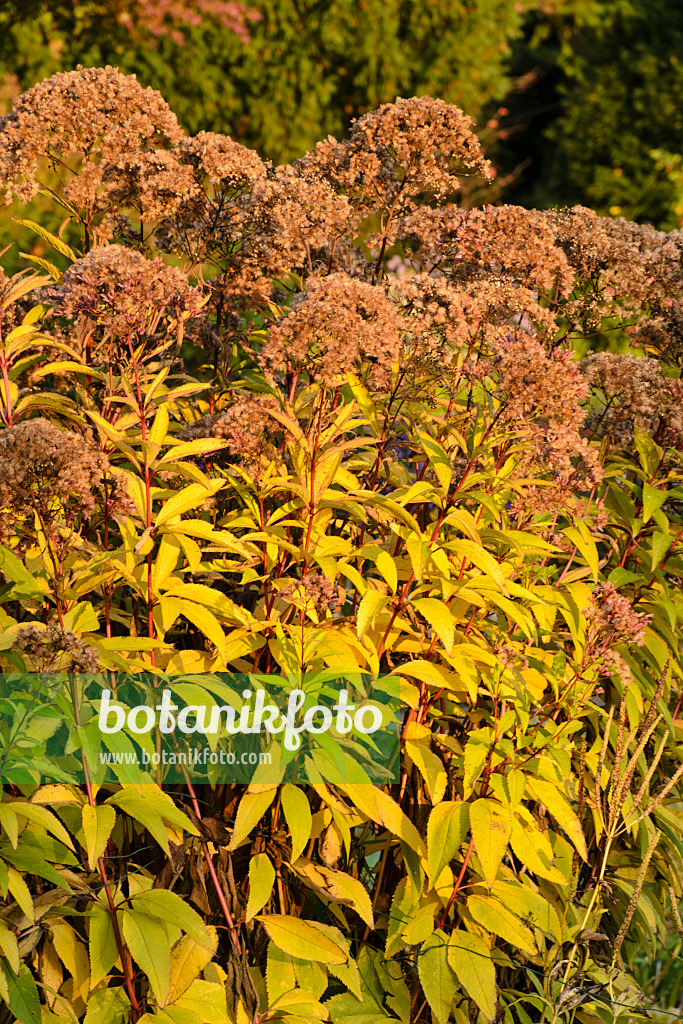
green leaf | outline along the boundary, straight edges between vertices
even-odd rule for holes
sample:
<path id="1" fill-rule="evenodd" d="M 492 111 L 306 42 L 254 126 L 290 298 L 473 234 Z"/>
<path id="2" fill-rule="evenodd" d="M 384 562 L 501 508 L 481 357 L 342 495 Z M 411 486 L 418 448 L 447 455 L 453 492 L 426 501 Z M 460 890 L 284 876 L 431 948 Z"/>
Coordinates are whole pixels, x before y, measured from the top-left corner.
<path id="1" fill-rule="evenodd" d="M 200 945 L 208 949 L 212 949 L 212 936 L 199 914 L 182 898 L 175 893 L 164 889 L 152 889 L 135 896 L 131 902 L 132 907 L 182 930 L 186 933 Z"/>
<path id="2" fill-rule="evenodd" d="M 249 895 L 245 918 L 248 922 L 265 906 L 271 895 L 276 876 L 275 870 L 269 857 L 266 853 L 261 853 L 252 857 L 249 864 Z"/>
<path id="3" fill-rule="evenodd" d="M 480 936 L 461 930 L 451 932 L 448 949 L 448 961 L 465 993 L 476 1003 L 484 1017 L 492 1022 L 496 1016 L 497 991 L 495 969 L 489 948 Z"/>
<path id="4" fill-rule="evenodd" d="M 127 908 L 122 911 L 123 934 L 131 954 L 138 965 L 147 977 L 157 1000 L 162 1006 L 169 990 L 171 975 L 170 947 L 165 927 L 148 914 Z"/>
<path id="5" fill-rule="evenodd" d="M 655 512 L 662 506 L 667 499 L 668 495 L 667 490 L 661 490 L 645 482 L 642 489 L 643 505 L 643 524 L 647 523 Z"/>
<path id="6" fill-rule="evenodd" d="M 284 952 L 291 956 L 306 960 L 311 960 L 325 964 L 343 964 L 348 962 L 348 954 L 338 943 L 332 940 L 326 930 L 316 922 L 295 919 L 285 915 L 263 915 L 255 918 L 261 922 L 270 940 Z"/>
<path id="7" fill-rule="evenodd" d="M 37 987 L 29 968 L 22 963 L 19 974 L 15 975 L 8 965 L 0 960 L 0 965 L 5 977 L 9 994 L 9 1008 L 19 1024 L 41 1024 L 40 1002 Z"/>
<path id="8" fill-rule="evenodd" d="M 457 978 L 448 961 L 448 937 L 441 930 L 437 930 L 424 944 L 418 958 L 418 974 L 427 1001 L 438 1024 L 448 1024 L 453 1001 L 457 988 Z"/>
<path id="9" fill-rule="evenodd" d="M 493 886 L 501 863 L 509 842 L 512 830 L 512 813 L 509 808 L 490 799 L 478 799 L 470 805 L 470 825 L 476 851 L 489 889 Z"/>
<path id="10" fill-rule="evenodd" d="M 285 784 L 281 792 L 281 802 L 286 821 L 290 832 L 292 843 L 292 862 L 296 861 L 303 852 L 310 838 L 312 826 L 312 816 L 308 799 L 305 791 L 291 784 Z"/>
<path id="11" fill-rule="evenodd" d="M 107 977 L 112 967 L 116 962 L 119 956 L 114 927 L 111 914 L 107 908 L 95 903 L 89 914 L 89 937 L 90 983 L 91 990 L 95 988 L 103 978 Z"/>
<path id="12" fill-rule="evenodd" d="M 86 844 L 90 869 L 95 870 L 97 862 L 104 852 L 116 819 L 116 813 L 113 807 L 108 805 L 92 806 L 84 804 L 82 808 L 82 826 Z"/>
<path id="13" fill-rule="evenodd" d="M 434 884 L 446 865 L 451 861 L 458 851 L 469 830 L 469 804 L 461 801 L 445 801 L 435 806 L 430 813 L 427 830 L 428 860 L 428 870 L 431 883 Z"/>
<path id="14" fill-rule="evenodd" d="M 653 571 L 659 566 L 671 545 L 672 540 L 669 534 L 657 531 L 652 535 L 651 556 L 651 571 Z"/>
<path id="15" fill-rule="evenodd" d="M 640 456 L 641 464 L 648 478 L 651 479 L 655 476 L 663 454 L 662 450 L 654 441 L 648 431 L 636 426 L 634 429 L 634 438 L 635 444 Z"/>
<path id="16" fill-rule="evenodd" d="M 112 1024 L 126 1018 L 131 1005 L 123 986 L 115 987 L 102 989 L 90 995 L 87 1002 L 87 1011 L 83 1024 Z M 59 1018 L 67 1021 L 68 1018 Z"/>

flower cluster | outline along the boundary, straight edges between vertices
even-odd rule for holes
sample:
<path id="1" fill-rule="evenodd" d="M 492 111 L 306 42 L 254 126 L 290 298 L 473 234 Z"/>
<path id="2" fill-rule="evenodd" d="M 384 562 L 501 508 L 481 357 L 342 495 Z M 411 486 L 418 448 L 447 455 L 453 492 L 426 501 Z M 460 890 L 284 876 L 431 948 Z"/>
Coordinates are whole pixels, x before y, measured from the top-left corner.
<path id="1" fill-rule="evenodd" d="M 53 671 L 59 668 L 75 672 L 96 672 L 98 668 L 98 655 L 97 650 L 83 641 L 73 632 L 53 624 L 42 625 L 32 623 L 22 627 L 18 632 L 11 649 L 27 656 L 35 670 L 41 672 Z"/>
<path id="2" fill-rule="evenodd" d="M 457 108 L 440 100 L 425 96 L 411 99 L 397 99 L 395 103 L 386 104 L 354 121 L 347 141 L 341 143 L 330 137 L 300 161 L 300 166 L 323 175 L 340 191 L 346 192 L 363 208 L 393 208 L 392 213 L 407 212 L 425 197 L 444 198 L 458 191 L 460 187 L 459 174 L 476 172 L 487 177 L 489 169 L 477 137 L 472 130 L 473 121 Z"/>
<path id="3" fill-rule="evenodd" d="M 227 409 L 216 414 L 204 416 L 184 428 L 181 434 L 181 440 L 192 440 L 196 438 L 216 438 L 226 442 L 226 452 L 232 462 L 237 458 L 242 465 L 257 462 L 263 459 L 271 461 L 278 457 L 278 448 L 283 432 L 282 428 L 272 414 L 280 409 L 278 401 L 273 396 L 249 394 L 239 399 Z"/>
<path id="4" fill-rule="evenodd" d="M 395 308 L 382 289 L 337 273 L 322 279 L 309 278 L 308 291 L 296 297 L 291 312 L 280 320 L 271 330 L 261 357 L 261 364 L 271 379 L 276 372 L 305 372 L 309 378 L 328 385 L 334 383 L 347 370 L 358 372 L 369 363 L 372 380 L 378 386 L 386 385 L 400 348 L 400 320 Z"/>
<path id="5" fill-rule="evenodd" d="M 4 521 L 3 532 L 8 529 L 10 520 L 32 515 L 37 511 L 46 522 L 63 515 L 68 505 L 72 507 L 72 512 L 89 519 L 95 507 L 95 492 L 109 466 L 107 455 L 87 443 L 81 435 L 60 429 L 45 419 L 39 418 L 22 422 L 0 432 L 0 507 Z"/>
<path id="6" fill-rule="evenodd" d="M 64 275 L 63 282 L 53 293 L 59 315 L 75 318 L 89 329 L 100 328 L 104 338 L 115 338 L 136 343 L 138 336 L 155 333 L 161 321 L 181 322 L 200 313 L 200 292 L 190 285 L 182 270 L 166 265 L 161 258 L 150 260 L 138 252 L 119 245 L 108 245 L 95 248 L 71 265 Z"/>
<path id="7" fill-rule="evenodd" d="M 45 160 L 60 171 L 74 170 L 78 159 L 87 162 L 80 175 L 71 179 L 64 192 L 78 202 L 94 201 L 99 188 L 109 172 L 116 178 L 116 165 L 125 157 L 131 158 L 148 149 L 167 148 L 180 140 L 183 134 L 174 115 L 159 93 L 139 85 L 135 76 L 124 76 L 110 66 L 60 73 L 38 84 L 20 97 L 9 114 L 0 119 L 0 187 L 5 188 L 8 201 L 14 196 L 25 202 L 32 198 L 40 187 L 40 167 Z"/>
<path id="8" fill-rule="evenodd" d="M 632 443 L 634 426 L 648 430 L 660 440 L 665 439 L 675 443 L 683 437 L 683 383 L 680 379 L 664 377 L 658 360 L 628 354 L 601 352 L 586 357 L 581 365 L 585 379 L 604 396 L 605 404 L 602 410 L 593 414 L 589 425 L 600 436 L 606 436 L 623 447 Z"/>
<path id="9" fill-rule="evenodd" d="M 608 582 L 597 586 L 594 590 L 588 606 L 583 612 L 589 624 L 589 633 L 588 642 L 595 658 L 600 662 L 600 673 L 605 676 L 618 675 L 625 680 L 630 679 L 630 670 L 622 657 L 614 648 L 619 644 L 642 646 L 645 642 L 645 630 L 649 625 L 652 617 L 648 614 L 637 612 L 627 597 L 619 593 L 613 584 Z"/>
<path id="10" fill-rule="evenodd" d="M 319 572 L 309 572 L 300 580 L 289 580 L 278 588 L 278 596 L 286 602 L 296 603 L 301 602 L 305 603 L 310 601 L 318 612 L 324 614 L 327 610 L 334 611 L 343 606 L 347 596 L 343 586 L 334 584 L 332 580 Z"/>

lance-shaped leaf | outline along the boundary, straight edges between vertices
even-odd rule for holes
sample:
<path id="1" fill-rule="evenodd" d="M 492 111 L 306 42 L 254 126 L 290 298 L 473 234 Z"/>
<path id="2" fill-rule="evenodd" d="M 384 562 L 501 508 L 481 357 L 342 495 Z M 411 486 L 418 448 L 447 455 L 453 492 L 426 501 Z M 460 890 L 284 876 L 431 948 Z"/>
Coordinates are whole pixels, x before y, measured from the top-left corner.
<path id="1" fill-rule="evenodd" d="M 470 808 L 470 824 L 476 852 L 489 888 L 493 886 L 501 863 L 509 842 L 512 830 L 512 812 L 508 807 L 488 799 L 480 799 L 473 802 Z"/>

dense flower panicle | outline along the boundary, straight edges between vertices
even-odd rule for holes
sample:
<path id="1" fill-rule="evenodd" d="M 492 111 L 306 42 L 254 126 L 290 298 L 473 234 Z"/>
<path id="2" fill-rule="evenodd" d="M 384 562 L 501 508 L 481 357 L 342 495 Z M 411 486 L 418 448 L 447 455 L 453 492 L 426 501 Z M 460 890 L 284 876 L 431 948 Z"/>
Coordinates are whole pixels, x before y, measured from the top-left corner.
<path id="1" fill-rule="evenodd" d="M 359 370 L 364 363 L 370 361 L 372 381 L 379 386 L 386 384 L 399 351 L 401 322 L 396 309 L 382 289 L 340 274 L 334 274 L 322 279 L 309 278 L 308 291 L 296 297 L 291 312 L 272 327 L 260 358 L 263 368 L 271 379 L 275 372 L 304 371 L 312 378 L 324 384 L 332 384 L 347 370 Z"/>
<path id="2" fill-rule="evenodd" d="M 38 511 L 45 517 L 59 515 L 70 502 L 74 502 L 74 510 L 89 519 L 95 507 L 95 492 L 109 466 L 108 458 L 103 452 L 87 443 L 83 437 L 71 431 L 64 431 L 45 419 L 39 418 L 19 423 L 0 432 L 0 507 L 5 528 L 15 516 L 23 516 Z"/>
<path id="3" fill-rule="evenodd" d="M 34 196 L 40 187 L 38 177 L 39 163 L 46 159 L 63 169 L 73 166 L 69 161 L 79 157 L 91 162 L 96 159 L 97 169 L 89 171 L 89 195 L 93 195 L 107 167 L 114 164 L 125 154 L 136 154 L 143 148 L 169 146 L 179 141 L 183 134 L 174 115 L 159 93 L 150 88 L 143 88 L 133 76 L 125 76 L 110 66 L 59 73 L 33 87 L 18 99 L 11 112 L 0 120 L 0 186 L 5 187 L 8 201 L 15 195 L 24 203 Z"/>
<path id="4" fill-rule="evenodd" d="M 73 631 L 64 629 L 54 624 L 40 625 L 31 623 L 20 628 L 11 649 L 22 653 L 28 656 L 34 668 L 38 671 L 49 671 L 59 667 L 77 672 L 96 672 L 98 668 L 98 651 L 80 639 Z"/>
<path id="5" fill-rule="evenodd" d="M 405 327 L 409 334 L 404 343 L 404 358 L 416 359 L 442 368 L 456 361 L 467 374 L 476 376 L 479 371 L 473 361 L 465 361 L 476 343 L 488 354 L 497 341 L 509 336 L 516 327 L 521 327 L 530 333 L 540 330 L 552 330 L 555 324 L 552 313 L 540 306 L 533 292 L 511 282 L 483 279 L 465 284 L 452 282 L 448 277 L 418 273 L 391 284 L 390 292 L 406 317 Z M 483 360 L 479 369 L 489 366 Z"/>
<path id="6" fill-rule="evenodd" d="M 298 162 L 306 171 L 323 175 L 339 190 L 345 192 L 367 211 L 397 204 L 396 214 L 406 211 L 426 197 L 444 197 L 460 189 L 459 173 L 475 172 L 487 176 L 490 170 L 477 137 L 472 130 L 473 121 L 453 105 L 426 96 L 412 99 L 398 99 L 364 115 L 353 122 L 348 141 L 339 143 L 331 136 Z"/>
<path id="7" fill-rule="evenodd" d="M 486 207 L 460 213 L 441 236 L 440 243 L 441 257 L 457 276 L 469 277 L 483 272 L 490 276 L 511 279 L 531 288 L 549 291 L 556 289 L 564 296 L 570 294 L 574 281 L 574 273 L 563 250 L 555 244 L 555 236 L 543 213 L 514 206 Z"/>
<path id="8" fill-rule="evenodd" d="M 169 266 L 160 258 L 148 259 L 138 252 L 119 245 L 108 245 L 94 248 L 65 271 L 62 285 L 53 292 L 59 315 L 75 317 L 103 327 L 106 335 L 123 337 L 154 332 L 161 318 L 174 319 L 195 316 L 199 313 L 201 298 L 198 289 L 190 286 L 186 276 L 179 268 Z"/>
<path id="9" fill-rule="evenodd" d="M 568 211 L 550 211 L 543 214 L 555 232 L 557 245 L 562 248 L 579 278 L 592 279 L 593 286 L 581 290 L 567 307 L 567 313 L 584 319 L 589 326 L 599 329 L 601 317 L 617 310 L 621 315 L 638 314 L 648 308 L 661 318 L 660 329 L 667 326 L 668 313 L 683 288 L 683 236 L 680 232 L 664 233 L 648 225 L 635 224 L 620 218 L 602 217 L 582 207 L 576 207 Z M 665 351 L 668 346 L 664 344 L 660 350 Z M 658 337 L 660 347 L 663 339 Z"/>
<path id="10" fill-rule="evenodd" d="M 576 475 L 577 462 L 583 467 L 579 477 L 595 483 L 602 477 L 597 455 L 581 432 L 586 413 L 582 405 L 588 395 L 588 386 L 570 352 L 556 349 L 548 353 L 538 341 L 523 333 L 517 333 L 496 343 L 492 369 L 496 373 L 501 404 L 501 421 L 514 425 L 524 439 L 524 447 L 520 456 L 520 469 L 547 466 L 561 484 Z"/>
<path id="11" fill-rule="evenodd" d="M 661 438 L 663 431 L 672 442 L 683 438 L 683 380 L 663 377 L 659 361 L 651 358 L 607 352 L 591 354 L 582 361 L 582 371 L 587 382 L 601 391 L 606 400 L 605 409 L 593 415 L 591 424 L 600 435 L 607 435 L 624 445 L 632 443 L 634 426 L 649 430 Z"/>
<path id="12" fill-rule="evenodd" d="M 616 589 L 613 583 L 608 582 L 599 585 L 593 592 L 588 608 L 583 613 L 591 624 L 598 642 L 604 648 L 623 642 L 642 646 L 645 641 L 644 632 L 651 620 L 650 614 L 636 612 L 629 600 Z"/>
<path id="13" fill-rule="evenodd" d="M 334 611 L 343 606 L 347 595 L 342 585 L 334 585 L 334 581 L 317 571 L 308 573 L 300 580 L 290 579 L 278 588 L 278 597 L 287 602 L 311 602 L 317 611 L 324 614 L 327 610 Z"/>
<path id="14" fill-rule="evenodd" d="M 205 177 L 214 186 L 219 186 L 222 191 L 237 191 L 250 187 L 255 181 L 265 178 L 267 173 L 267 166 L 254 150 L 245 147 L 228 136 L 211 132 L 202 131 L 192 138 L 181 140 L 176 148 L 175 153 L 181 163 L 192 168 L 197 181 L 201 184 Z"/>
<path id="15" fill-rule="evenodd" d="M 219 146 L 212 154 L 209 174 L 226 174 L 211 194 L 204 193 L 181 205 L 175 217 L 165 219 L 155 231 L 157 246 L 166 251 L 181 252 L 195 262 L 220 259 L 227 263 L 222 288 L 224 297 L 231 296 L 236 304 L 244 307 L 271 297 L 273 278 L 291 273 L 329 272 L 339 262 L 348 263 L 349 247 L 347 236 L 355 230 L 356 220 L 347 197 L 337 194 L 327 182 L 303 177 L 291 167 L 281 167 L 267 174 L 265 165 L 244 159 L 243 154 L 250 152 L 229 139 L 230 147 Z M 207 169 L 203 162 L 196 173 L 199 178 Z"/>
<path id="16" fill-rule="evenodd" d="M 253 194 L 253 229 L 246 240 L 246 253 L 253 262 L 265 263 L 265 268 L 296 270 L 320 271 L 321 265 L 326 269 L 340 239 L 356 225 L 348 199 L 344 196 L 336 194 L 326 182 L 300 177 L 290 167 L 277 168 L 273 177 L 256 185 Z"/>
<path id="17" fill-rule="evenodd" d="M 283 429 L 271 414 L 281 409 L 277 399 L 269 395 L 249 394 L 240 398 L 229 408 L 218 413 L 204 416 L 184 428 L 181 434 L 181 440 L 192 440 L 196 438 L 217 438 L 225 441 L 227 453 L 248 462 L 263 457 L 273 460 L 277 455 L 276 443 L 280 441 Z"/>
<path id="18" fill-rule="evenodd" d="M 182 165 L 174 153 L 160 148 L 124 153 L 101 166 L 91 163 L 85 164 L 80 174 L 66 184 L 63 194 L 76 206 L 89 206 L 92 212 L 117 211 L 121 209 L 135 209 L 142 221 L 155 222 L 174 213 L 182 203 L 186 202 L 198 191 L 191 169 Z"/>

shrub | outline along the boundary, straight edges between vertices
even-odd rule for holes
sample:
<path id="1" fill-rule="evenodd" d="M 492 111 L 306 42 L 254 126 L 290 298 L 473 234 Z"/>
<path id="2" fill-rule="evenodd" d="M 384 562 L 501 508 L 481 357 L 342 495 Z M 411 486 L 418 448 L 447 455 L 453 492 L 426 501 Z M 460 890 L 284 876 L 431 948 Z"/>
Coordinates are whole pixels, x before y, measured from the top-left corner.
<path id="1" fill-rule="evenodd" d="M 26 195 L 40 187 L 68 216 L 59 236 L 32 225 L 56 255 L 32 259 L 37 270 L 1 280 L 0 414 L 3 798 L 0 804 L 0 996 L 18 1021 L 299 1022 L 307 1018 L 343 1022 L 602 1021 L 643 1016 L 642 959 L 671 943 L 683 887 L 683 817 L 680 809 L 681 603 L 681 238 L 579 209 L 543 213 L 511 207 L 458 208 L 463 176 L 489 173 L 468 119 L 458 109 L 425 97 L 384 106 L 356 120 L 346 141 L 329 138 L 292 166 L 274 168 L 231 140 L 210 134 L 183 139 L 162 99 L 110 70 L 57 76 L 23 96 L 0 129 L 0 162 L 5 190 Z M 300 784 L 256 774 L 249 785 L 157 778 L 101 784 L 90 771 L 104 740 L 97 730 L 98 690 L 119 673 L 171 690 L 187 704 L 225 699 L 221 673 L 302 680 L 390 676 L 401 679 L 401 759 L 397 782 L 370 783 L 368 750 L 337 736 L 326 741 L 339 776 Z M 605 329 L 639 347 L 575 358 Z M 62 736 L 64 759 L 48 784 L 47 741 Z M 117 750 L 155 750 L 128 727 Z M 97 138 L 89 128 L 92 105 L 102 113 Z M 57 115 L 44 119 L 46 95 Z"/>

